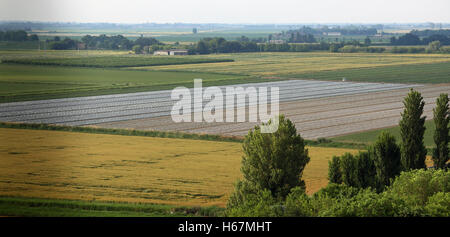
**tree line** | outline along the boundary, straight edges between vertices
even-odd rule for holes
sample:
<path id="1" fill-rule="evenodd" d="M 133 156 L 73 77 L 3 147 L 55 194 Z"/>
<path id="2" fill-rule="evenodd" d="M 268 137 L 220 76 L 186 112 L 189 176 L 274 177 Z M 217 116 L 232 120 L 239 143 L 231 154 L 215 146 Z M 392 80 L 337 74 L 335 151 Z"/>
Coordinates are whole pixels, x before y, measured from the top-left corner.
<path id="1" fill-rule="evenodd" d="M 413 30 L 409 33 L 416 35 L 420 37 L 429 37 L 433 35 L 439 35 L 450 36 L 450 29 L 441 29 L 437 30 Z"/>
<path id="2" fill-rule="evenodd" d="M 225 214 L 229 216 L 450 216 L 450 173 L 448 169 L 450 136 L 449 132 L 450 114 L 448 94 L 442 94 L 438 97 L 433 111 L 435 127 L 434 137 L 435 145 L 432 154 L 434 167 L 427 169 L 425 162 L 427 151 L 423 141 L 425 129 L 423 111 L 425 103 L 420 93 L 412 89 L 404 100 L 404 109 L 400 123 L 401 141 L 399 145 L 394 136 L 386 132 L 381 133 L 376 141 L 367 151 L 354 155 L 349 153 L 333 157 L 329 164 L 329 185 L 311 196 L 305 194 L 305 183 L 302 179 L 303 170 L 310 160 L 303 138 L 298 134 L 294 124 L 282 115 L 278 119 L 279 128 L 274 134 L 262 133 L 259 125 L 249 132 L 243 143 L 244 154 L 241 170 L 244 178 L 236 183 L 234 193 L 230 196 Z"/>
<path id="3" fill-rule="evenodd" d="M 18 42 L 25 41 L 39 41 L 39 37 L 36 34 L 28 35 L 26 31 L 22 30 L 12 30 L 8 31 L 0 31 L 0 41 L 20 41 Z"/>
<path id="4" fill-rule="evenodd" d="M 189 54 L 200 54 L 223 53 L 228 53 L 249 52 L 254 52 L 258 51 L 258 47 L 257 43 L 248 41 L 246 40 L 242 40 L 228 41 L 221 37 L 216 37 L 212 38 L 206 38 L 202 39 L 194 45 L 189 48 Z"/>
<path id="5" fill-rule="evenodd" d="M 103 35 L 95 36 L 87 35 L 82 37 L 80 41 L 68 38 L 61 40 L 61 38 L 57 36 L 51 39 L 47 39 L 46 41 L 49 45 L 49 49 L 60 50 L 65 50 L 78 49 L 82 46 L 82 49 L 107 50 L 131 50 L 134 46 L 138 45 L 142 47 L 156 45 L 164 45 L 156 39 L 149 37 L 140 37 L 133 41 L 121 35 L 109 36 L 102 34 Z"/>
<path id="6" fill-rule="evenodd" d="M 450 39 L 448 36 L 440 34 L 434 34 L 429 36 L 422 39 L 417 35 L 412 33 L 409 33 L 402 36 L 396 37 L 391 37 L 390 41 L 391 45 L 427 45 L 432 42 L 434 41 L 438 41 L 443 45 L 450 45 Z"/>
<path id="7" fill-rule="evenodd" d="M 366 188 L 371 187 L 380 192 L 390 185 L 391 181 L 403 171 L 407 171 L 426 168 L 425 162 L 427 153 L 423 140 L 425 129 L 425 122 L 426 116 L 422 116 L 425 103 L 420 93 L 412 90 L 404 100 L 404 104 L 405 108 L 402 114 L 402 118 L 399 124 L 400 127 L 401 141 L 398 145 L 394 136 L 386 132 L 381 133 L 374 145 L 370 146 L 367 152 L 361 152 L 357 155 L 353 155 L 348 153 L 340 157 L 334 157 L 329 163 L 329 179 L 331 183 L 344 184 L 354 187 L 361 188 Z M 432 159 L 434 164 L 434 168 L 443 169 L 447 168 L 447 162 L 449 158 L 449 99 L 447 94 L 441 94 L 436 101 L 436 108 L 433 110 L 434 114 L 435 131 L 434 135 L 435 147 L 432 152 Z"/>

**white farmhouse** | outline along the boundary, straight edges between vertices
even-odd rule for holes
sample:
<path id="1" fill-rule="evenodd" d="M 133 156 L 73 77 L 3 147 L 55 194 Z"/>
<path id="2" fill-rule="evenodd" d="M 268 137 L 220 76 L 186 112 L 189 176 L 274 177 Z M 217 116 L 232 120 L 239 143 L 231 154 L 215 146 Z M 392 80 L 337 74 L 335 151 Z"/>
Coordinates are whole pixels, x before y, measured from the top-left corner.
<path id="1" fill-rule="evenodd" d="M 173 50 L 162 50 L 156 51 L 155 50 L 154 55 L 169 56 L 170 54 L 170 56 L 177 55 L 188 55 L 188 51 L 187 50 L 175 49 Z"/>

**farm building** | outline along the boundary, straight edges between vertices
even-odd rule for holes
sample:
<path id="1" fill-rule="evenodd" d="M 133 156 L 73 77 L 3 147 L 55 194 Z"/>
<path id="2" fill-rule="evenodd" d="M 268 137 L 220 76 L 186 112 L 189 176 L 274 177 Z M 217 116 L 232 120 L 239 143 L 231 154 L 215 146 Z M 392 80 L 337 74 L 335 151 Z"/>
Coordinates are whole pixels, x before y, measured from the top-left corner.
<path id="1" fill-rule="evenodd" d="M 173 55 L 187 55 L 188 53 L 188 51 L 186 50 L 158 50 L 160 51 L 156 51 L 155 50 L 154 55 L 166 55 L 164 56 Z"/>
<path id="2" fill-rule="evenodd" d="M 283 44 L 286 42 L 283 40 L 270 40 L 269 43 L 274 44 Z"/>
<path id="3" fill-rule="evenodd" d="M 339 32 L 323 32 L 323 35 L 332 36 L 341 36 L 341 33 Z"/>

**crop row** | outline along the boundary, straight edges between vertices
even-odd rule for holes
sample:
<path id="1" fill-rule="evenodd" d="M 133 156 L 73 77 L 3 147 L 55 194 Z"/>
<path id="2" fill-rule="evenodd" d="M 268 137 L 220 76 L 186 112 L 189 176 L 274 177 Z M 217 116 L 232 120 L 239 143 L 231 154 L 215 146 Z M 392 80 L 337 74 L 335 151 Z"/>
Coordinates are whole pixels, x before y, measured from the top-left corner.
<path id="1" fill-rule="evenodd" d="M 124 56 L 101 56 L 89 57 L 67 58 L 25 58 L 7 59 L 3 59 L 2 63 L 22 64 L 31 65 L 44 65 L 63 66 L 86 67 L 95 67 L 99 68 L 108 67 L 128 67 L 151 66 L 169 65 L 192 64 L 206 63 L 229 62 L 235 61 L 231 59 L 201 58 L 195 57 L 180 57 L 140 56 Z"/>

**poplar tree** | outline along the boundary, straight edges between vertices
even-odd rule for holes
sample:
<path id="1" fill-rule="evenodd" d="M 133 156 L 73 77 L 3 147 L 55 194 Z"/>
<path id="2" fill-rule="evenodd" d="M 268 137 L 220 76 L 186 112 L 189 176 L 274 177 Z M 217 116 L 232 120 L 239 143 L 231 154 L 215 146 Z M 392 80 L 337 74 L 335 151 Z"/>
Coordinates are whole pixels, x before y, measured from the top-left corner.
<path id="1" fill-rule="evenodd" d="M 449 123 L 450 119 L 449 114 L 449 99 L 448 94 L 441 94 L 439 98 L 437 98 L 436 103 L 436 108 L 433 109 L 435 126 L 434 141 L 436 146 L 433 150 L 433 154 L 432 158 L 435 166 L 438 168 L 445 168 L 446 163 L 449 159 L 449 150 L 448 146 L 450 138 L 449 135 Z"/>
<path id="2" fill-rule="evenodd" d="M 424 143 L 425 121 L 426 117 L 422 116 L 425 103 L 421 94 L 417 91 L 412 89 L 404 100 L 404 112 L 401 114 L 402 118 L 399 124 L 402 142 L 401 145 L 401 162 L 404 170 L 407 171 L 417 169 L 425 168 L 425 162 L 427 151 Z"/>

